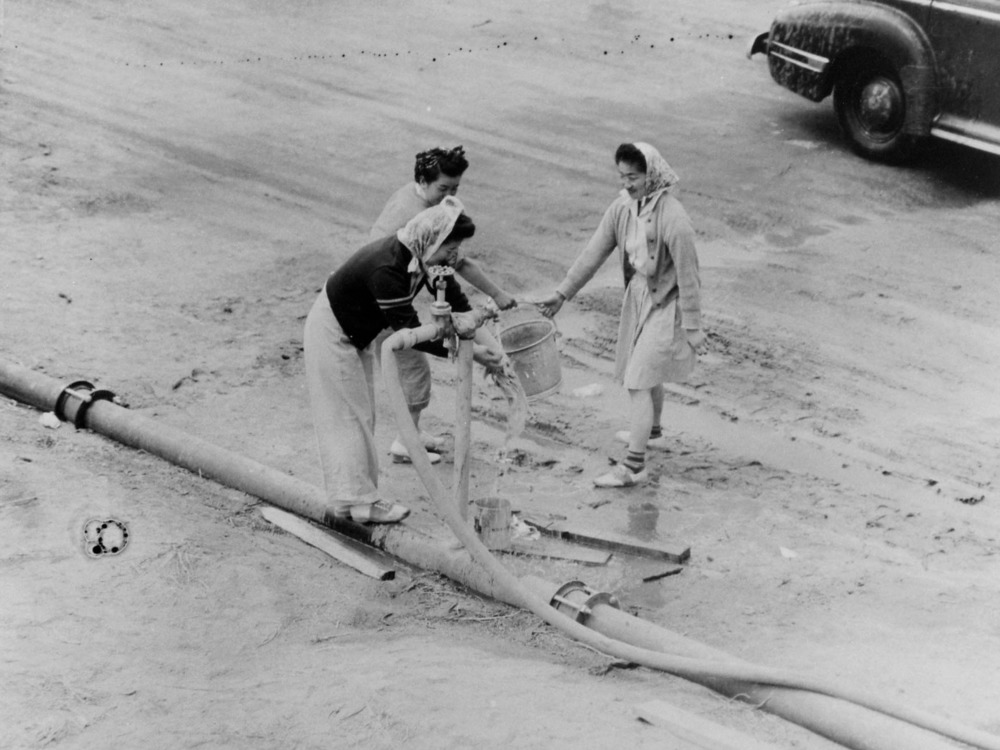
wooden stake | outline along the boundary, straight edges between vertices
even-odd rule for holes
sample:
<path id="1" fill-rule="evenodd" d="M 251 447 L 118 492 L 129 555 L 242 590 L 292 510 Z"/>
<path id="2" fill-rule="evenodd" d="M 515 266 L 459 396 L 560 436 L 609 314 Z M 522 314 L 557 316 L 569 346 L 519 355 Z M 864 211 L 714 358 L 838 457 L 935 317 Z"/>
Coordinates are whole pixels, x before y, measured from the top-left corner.
<path id="1" fill-rule="evenodd" d="M 678 574 L 683 571 L 683 566 L 679 565 L 675 565 L 656 573 L 645 576 L 642 580 L 644 582 L 651 582 L 670 576 Z"/>

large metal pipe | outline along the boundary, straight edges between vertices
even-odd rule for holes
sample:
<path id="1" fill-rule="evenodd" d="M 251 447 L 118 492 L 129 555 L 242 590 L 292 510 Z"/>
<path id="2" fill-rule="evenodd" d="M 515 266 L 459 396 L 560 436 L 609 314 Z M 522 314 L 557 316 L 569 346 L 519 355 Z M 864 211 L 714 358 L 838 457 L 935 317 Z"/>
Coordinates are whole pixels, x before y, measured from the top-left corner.
<path id="1" fill-rule="evenodd" d="M 91 398 L 86 388 L 68 389 L 78 395 L 67 399 L 64 392 L 69 388 L 45 375 L 11 363 L 0 362 L 0 392 L 45 411 L 56 411 L 60 402 L 75 401 L 74 407 L 81 416 L 76 423 L 124 444 L 158 456 L 200 475 L 269 501 L 289 511 L 323 523 L 332 515 L 323 495 L 317 487 L 275 470 L 241 455 L 122 407 L 109 400 Z"/>
<path id="2" fill-rule="evenodd" d="M 436 571 L 490 597 L 494 588 L 488 573 L 463 549 L 449 548 L 426 534 L 402 524 L 367 526 L 334 518 L 323 492 L 316 486 L 119 405 L 110 400 L 93 399 L 86 403 L 77 424 L 126 445 L 155 455 L 201 476 L 250 494 L 278 507 L 310 519 L 377 547 L 416 567 Z M 69 386 L 43 373 L 0 360 L 0 393 L 46 412 L 55 412 Z M 408 329 L 403 340 L 408 346 L 438 335 L 438 327 L 429 324 L 419 329 Z M 77 389 L 81 397 L 87 397 L 86 389 Z"/>
<path id="3" fill-rule="evenodd" d="M 46 375 L 0 359 L 0 393 L 44 411 L 71 411 L 60 416 L 121 443 L 157 456 L 199 475 L 265 500 L 273 505 L 330 527 L 367 543 L 373 543 L 372 536 L 378 530 L 378 546 L 393 547 L 393 534 L 402 533 L 407 537 L 427 537 L 414 530 L 403 531 L 403 527 L 371 527 L 335 518 L 322 490 L 315 486 L 237 453 L 221 447 L 121 406 L 110 400 L 92 397 L 88 387 L 73 388 Z M 401 546 L 414 547 L 414 541 L 408 538 Z M 437 330 L 429 326 L 423 335 L 431 335 Z M 66 393 L 77 393 L 67 400 Z"/>
<path id="4" fill-rule="evenodd" d="M 845 745 L 860 750 L 953 749 L 938 733 L 986 750 L 1000 750 L 1000 738 L 931 715 L 782 670 L 768 669 L 737 660 L 634 618 L 605 626 L 612 638 L 587 626 L 628 616 L 600 610 L 585 626 L 549 605 L 552 584 L 520 581 L 507 571 L 481 543 L 462 518 L 457 503 L 448 499 L 432 470 L 403 398 L 391 346 L 412 346 L 413 332 L 387 341 L 383 353 L 383 367 L 403 437 L 422 480 L 453 531 L 467 549 L 451 549 L 403 525 L 374 527 L 335 523 L 319 488 L 102 399 L 88 400 L 77 406 L 77 424 L 136 448 L 150 452 L 198 474 L 256 496 L 275 505 L 357 536 L 412 564 L 440 572 L 480 593 L 530 610 L 564 632 L 615 657 L 676 674 L 730 695 L 751 694 L 769 710 Z M 0 392 L 45 411 L 54 411 L 67 388 L 48 376 L 0 360 Z M 471 377 L 471 359 L 460 358 L 469 369 L 461 377 Z M 938 734 L 915 729 L 921 726 Z"/>

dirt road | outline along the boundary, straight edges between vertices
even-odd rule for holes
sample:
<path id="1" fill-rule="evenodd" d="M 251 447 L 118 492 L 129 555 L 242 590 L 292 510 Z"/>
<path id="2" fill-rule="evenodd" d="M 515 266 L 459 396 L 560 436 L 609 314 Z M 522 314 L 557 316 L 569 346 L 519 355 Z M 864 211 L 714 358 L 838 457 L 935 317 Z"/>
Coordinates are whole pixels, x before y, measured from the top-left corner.
<path id="1" fill-rule="evenodd" d="M 698 231 L 710 349 L 692 380 L 674 391 L 663 422 L 676 447 L 651 462 L 658 481 L 633 493 L 596 494 L 588 480 L 614 456 L 626 398 L 610 378 L 621 288 L 613 263 L 559 315 L 563 392 L 537 404 L 500 488 L 519 509 L 555 512 L 637 538 L 689 545 L 693 555 L 682 574 L 643 584 L 643 565 L 618 555 L 603 569 L 535 561 L 533 572 L 555 581 L 581 579 L 619 595 L 629 611 L 748 660 L 834 677 L 999 733 L 1000 578 L 997 479 L 1000 343 L 999 275 L 1000 161 L 956 147 L 935 144 L 912 167 L 892 168 L 861 161 L 839 139 L 830 104 L 816 106 L 780 89 L 743 49 L 782 3 L 717 0 L 644 3 L 279 2 L 263 0 L 139 3 L 7 0 L 0 42 L 0 350 L 5 358 L 68 382 L 82 377 L 116 391 L 134 410 L 319 484 L 302 369 L 302 323 L 327 272 L 362 243 L 385 198 L 410 177 L 415 152 L 463 143 L 472 163 L 460 195 L 479 228 L 471 251 L 523 301 L 556 285 L 618 190 L 611 154 L 621 141 L 651 141 L 682 177 L 680 196 Z M 662 731 L 635 720 L 634 705 L 661 698 L 780 746 L 822 750 L 833 744 L 795 726 L 665 674 L 610 668 L 606 658 L 565 640 L 526 614 L 469 595 L 434 576 L 413 570 L 386 584 L 367 580 L 262 521 L 255 500 L 84 431 L 42 427 L 38 412 L 6 400 L 0 403 L 0 651 L 4 747 L 83 747 L 110 740 L 121 747 L 665 747 Z M 494 488 L 504 414 L 501 396 L 478 380 L 474 400 L 477 493 Z M 88 518 L 122 518 L 132 534 L 126 553 L 98 560 L 83 554 L 81 535 Z M 385 465 L 384 491 L 430 519 L 425 492 L 411 468 Z M 454 416 L 454 370 L 438 361 L 428 425 L 449 434 Z M 378 434 L 388 448 L 393 421 L 383 399 Z"/>

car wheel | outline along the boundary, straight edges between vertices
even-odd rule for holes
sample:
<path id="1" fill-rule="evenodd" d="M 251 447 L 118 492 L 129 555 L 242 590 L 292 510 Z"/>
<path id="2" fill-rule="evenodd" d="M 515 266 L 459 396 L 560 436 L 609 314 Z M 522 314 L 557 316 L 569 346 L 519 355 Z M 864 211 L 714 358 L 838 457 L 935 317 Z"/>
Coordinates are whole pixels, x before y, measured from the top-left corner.
<path id="1" fill-rule="evenodd" d="M 906 96 L 897 72 L 888 63 L 858 64 L 841 76 L 835 87 L 834 104 L 840 124 L 856 151 L 867 158 L 883 161 L 896 162 L 904 160 L 910 156 L 918 139 L 904 132 L 907 112 Z"/>

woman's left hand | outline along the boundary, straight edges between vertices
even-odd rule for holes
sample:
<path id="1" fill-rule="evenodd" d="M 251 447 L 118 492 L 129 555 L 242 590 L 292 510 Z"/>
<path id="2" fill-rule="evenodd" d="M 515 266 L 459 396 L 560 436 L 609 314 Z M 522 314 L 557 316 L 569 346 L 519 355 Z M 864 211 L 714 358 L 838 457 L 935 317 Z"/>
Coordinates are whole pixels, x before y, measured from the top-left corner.
<path id="1" fill-rule="evenodd" d="M 697 353 L 703 353 L 705 350 L 707 342 L 707 334 L 701 329 L 695 330 L 685 330 L 685 334 L 688 342 Z"/>

